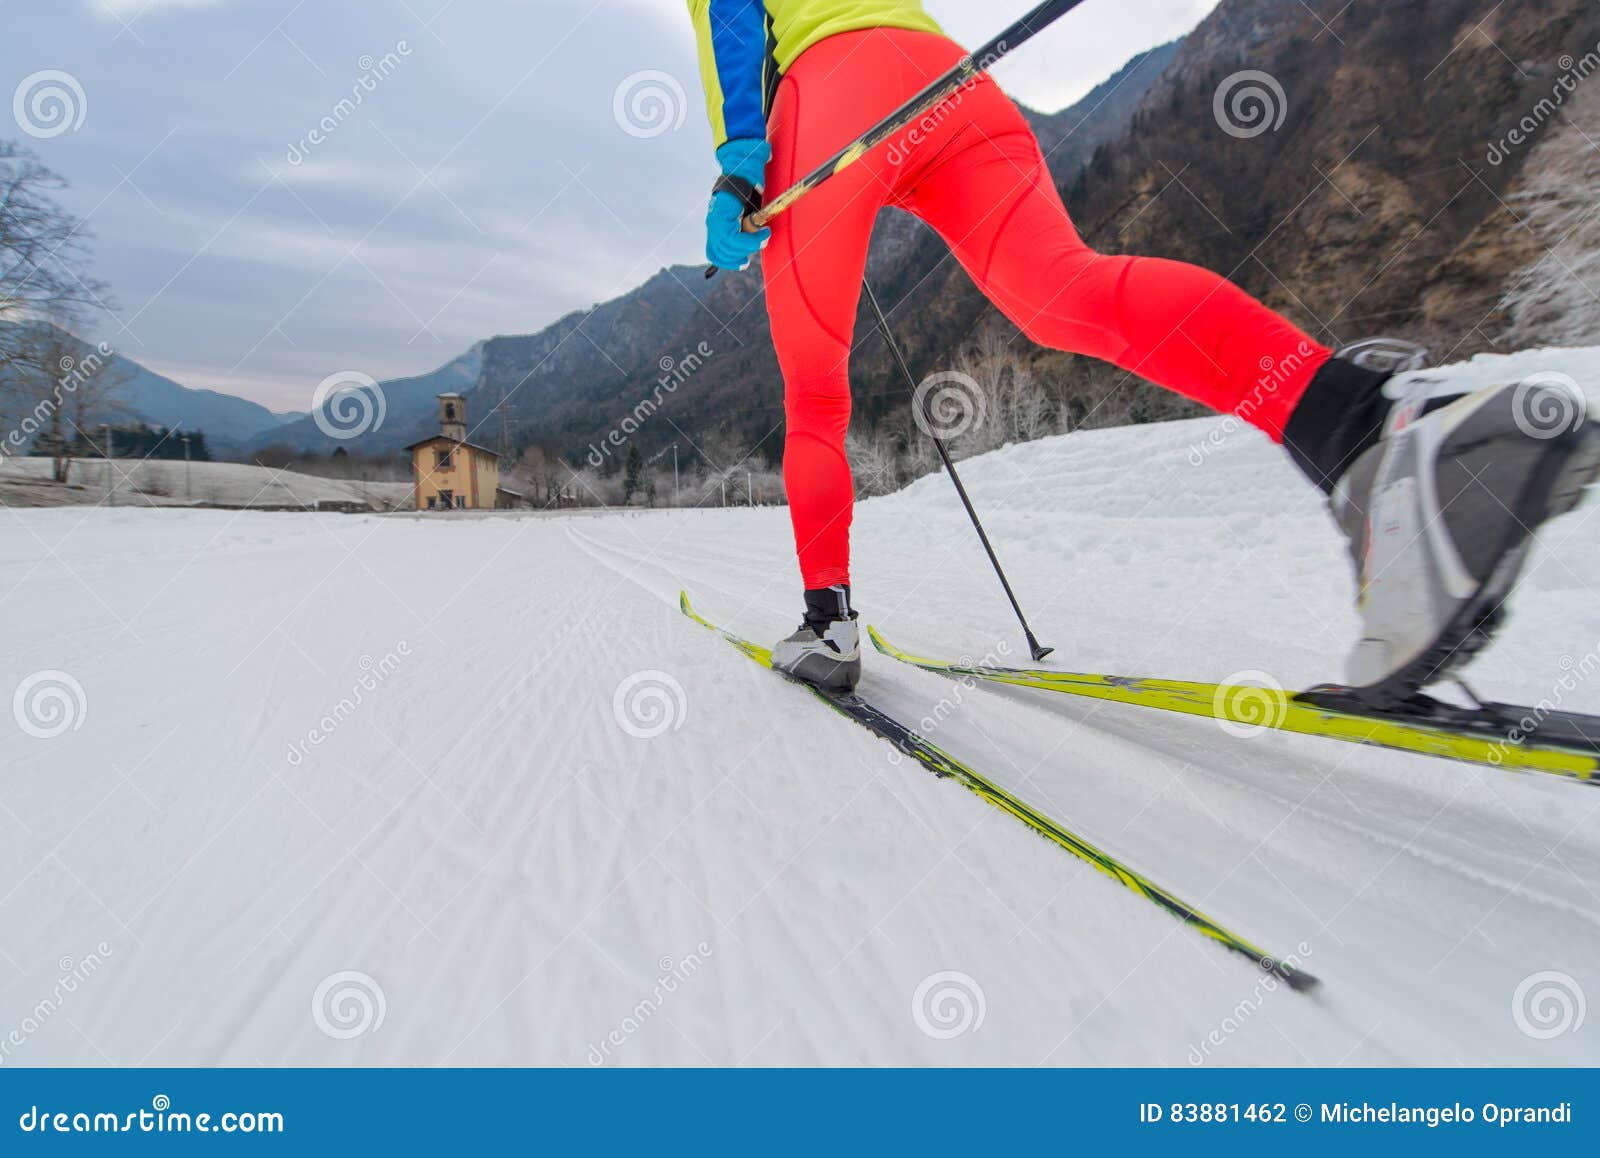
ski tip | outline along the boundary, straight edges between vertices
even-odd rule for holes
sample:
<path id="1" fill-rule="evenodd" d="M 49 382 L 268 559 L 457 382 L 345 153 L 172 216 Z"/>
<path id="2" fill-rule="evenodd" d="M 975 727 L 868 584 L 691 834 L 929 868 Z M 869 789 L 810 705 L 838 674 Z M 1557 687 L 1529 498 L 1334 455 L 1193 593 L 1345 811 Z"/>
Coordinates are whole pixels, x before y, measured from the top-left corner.
<path id="1" fill-rule="evenodd" d="M 679 607 L 680 611 L 687 615 L 692 613 L 692 607 L 686 590 L 680 590 Z"/>
<path id="2" fill-rule="evenodd" d="M 914 656 L 886 640 L 873 625 L 867 628 L 868 635 L 876 650 L 882 654 L 907 662 L 918 665 L 918 660 Z"/>
<path id="3" fill-rule="evenodd" d="M 1320 978 L 1275 960 L 1263 959 L 1262 964 L 1263 968 L 1281 979 L 1295 992 L 1309 993 L 1316 990 L 1321 984 Z"/>

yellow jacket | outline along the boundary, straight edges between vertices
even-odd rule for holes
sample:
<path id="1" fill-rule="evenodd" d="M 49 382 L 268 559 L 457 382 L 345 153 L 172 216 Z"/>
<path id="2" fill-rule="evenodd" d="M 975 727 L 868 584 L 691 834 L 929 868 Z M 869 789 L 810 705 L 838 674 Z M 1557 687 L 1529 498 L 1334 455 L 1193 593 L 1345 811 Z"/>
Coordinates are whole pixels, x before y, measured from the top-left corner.
<path id="1" fill-rule="evenodd" d="M 716 147 L 732 139 L 765 138 L 766 112 L 778 78 L 808 47 L 834 34 L 874 27 L 904 28 L 939 33 L 939 25 L 924 11 L 921 0 L 687 0 L 699 42 L 699 63 Z"/>

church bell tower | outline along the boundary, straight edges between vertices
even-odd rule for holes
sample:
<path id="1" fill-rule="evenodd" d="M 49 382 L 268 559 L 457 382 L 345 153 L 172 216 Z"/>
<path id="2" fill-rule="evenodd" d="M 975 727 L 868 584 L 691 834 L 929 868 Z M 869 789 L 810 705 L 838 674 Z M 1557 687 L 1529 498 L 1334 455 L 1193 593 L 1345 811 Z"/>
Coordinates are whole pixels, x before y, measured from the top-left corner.
<path id="1" fill-rule="evenodd" d="M 466 442 L 465 405 L 464 398 L 459 394 L 442 394 L 438 396 L 441 434 L 445 437 L 461 442 Z"/>

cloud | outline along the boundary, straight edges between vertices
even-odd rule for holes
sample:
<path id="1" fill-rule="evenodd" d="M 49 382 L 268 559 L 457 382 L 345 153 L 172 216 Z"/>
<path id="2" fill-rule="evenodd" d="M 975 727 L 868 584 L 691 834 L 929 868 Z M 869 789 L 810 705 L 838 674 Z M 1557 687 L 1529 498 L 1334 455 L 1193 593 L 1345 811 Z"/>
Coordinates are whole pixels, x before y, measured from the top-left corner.
<path id="1" fill-rule="evenodd" d="M 85 5 L 95 14 L 107 18 L 114 18 L 124 22 L 135 20 L 145 15 L 169 11 L 220 7 L 230 0 L 84 0 Z"/>
<path id="2" fill-rule="evenodd" d="M 0 1 L 9 24 L 0 39 L 0 75 L 22 76 L 47 65 L 70 71 L 88 91 L 93 112 L 82 130 L 49 140 L 43 159 L 73 184 L 63 196 L 96 233 L 96 272 L 112 284 L 130 331 L 116 336 L 129 355 L 279 405 L 303 407 L 307 386 L 350 361 L 379 377 L 426 371 L 489 334 L 534 332 L 569 311 L 632 289 L 665 265 L 700 260 L 705 196 L 714 171 L 690 25 L 682 0 L 345 0 L 246 4 L 238 0 L 86 0 L 21 6 Z M 1006 62 L 1002 82 L 1018 98 L 1048 111 L 1099 82 L 1129 55 L 1190 26 L 1215 0 L 1122 0 L 1121 5 L 1087 5 Z M 615 118 L 616 96 L 630 76 L 667 74 L 685 91 L 686 115 L 658 134 L 631 133 Z M 926 0 L 953 37 L 974 46 L 1033 5 L 1034 0 Z M 411 51 L 379 84 L 363 85 L 372 63 L 405 41 Z M 309 134 L 332 116 L 338 127 L 313 144 Z M 39 44 L 61 45 L 59 59 L 37 60 Z M 145 18 L 160 15 L 160 35 L 144 36 Z"/>

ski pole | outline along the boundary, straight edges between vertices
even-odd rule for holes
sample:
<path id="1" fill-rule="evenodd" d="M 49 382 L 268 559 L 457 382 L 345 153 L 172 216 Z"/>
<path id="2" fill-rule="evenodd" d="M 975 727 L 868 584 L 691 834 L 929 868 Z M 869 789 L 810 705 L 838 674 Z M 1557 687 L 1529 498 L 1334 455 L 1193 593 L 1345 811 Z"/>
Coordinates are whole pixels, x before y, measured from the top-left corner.
<path id="1" fill-rule="evenodd" d="M 948 474 L 1024 632 L 1033 660 L 1041 661 L 1054 650 L 1039 643 L 1027 620 L 965 488 L 944 442 L 937 434 L 927 398 L 921 398 L 923 426 L 934 444 Z M 863 280 L 863 288 L 879 329 L 890 349 L 896 363 L 911 389 L 915 400 L 918 385 L 869 282 Z"/>
<path id="2" fill-rule="evenodd" d="M 860 160 L 865 154 L 911 124 L 923 118 L 1060 17 L 1082 4 L 1085 0 L 1046 0 L 977 50 L 963 57 L 954 67 L 930 83 L 873 127 L 744 220 L 744 231 L 755 233 L 826 181 Z M 714 277 L 718 267 L 708 265 L 705 277 Z"/>

